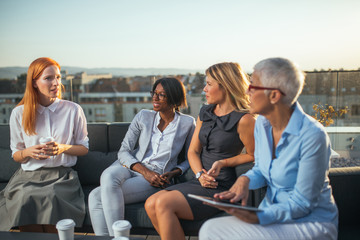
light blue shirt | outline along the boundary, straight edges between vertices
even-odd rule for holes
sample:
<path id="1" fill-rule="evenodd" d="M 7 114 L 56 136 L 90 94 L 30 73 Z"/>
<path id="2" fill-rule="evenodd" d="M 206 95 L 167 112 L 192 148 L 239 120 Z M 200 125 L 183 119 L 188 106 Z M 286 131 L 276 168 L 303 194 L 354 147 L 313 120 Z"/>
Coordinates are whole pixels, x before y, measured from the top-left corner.
<path id="1" fill-rule="evenodd" d="M 264 211 L 257 213 L 261 225 L 276 223 L 311 222 L 330 222 L 338 226 L 338 211 L 332 195 L 328 177 L 330 153 L 331 151 L 329 138 L 323 126 L 311 117 L 304 113 L 299 103 L 296 102 L 293 106 L 294 110 L 288 124 L 283 133 L 275 149 L 275 158 L 273 159 L 273 148 L 272 127 L 269 121 L 263 116 L 259 116 L 255 125 L 255 166 L 245 174 L 250 180 L 249 189 L 256 189 L 267 185 L 267 189 L 266 196 L 258 207 Z"/>

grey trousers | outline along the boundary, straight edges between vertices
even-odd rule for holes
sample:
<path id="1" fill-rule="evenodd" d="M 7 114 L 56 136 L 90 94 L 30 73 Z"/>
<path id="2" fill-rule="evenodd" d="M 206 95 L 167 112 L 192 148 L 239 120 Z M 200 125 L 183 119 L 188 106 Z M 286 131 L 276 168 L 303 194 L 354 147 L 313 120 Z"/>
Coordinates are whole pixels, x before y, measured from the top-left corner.
<path id="1" fill-rule="evenodd" d="M 315 222 L 293 223 L 285 224 L 285 223 L 265 225 L 247 223 L 233 216 L 227 216 L 225 217 L 221 217 L 208 220 L 202 226 L 199 233 L 199 240 L 218 240 L 222 239 L 231 240 L 250 240 L 248 239 L 257 240 L 261 239 L 266 240 L 294 240 L 300 239 L 337 240 L 337 229 L 335 225 L 329 222 Z"/>
<path id="2" fill-rule="evenodd" d="M 120 165 L 119 161 L 117 160 L 102 173 L 100 181 L 100 187 L 98 187 L 91 192 L 88 199 L 90 215 L 95 234 L 99 236 L 113 235 L 112 225 L 115 221 L 124 219 L 124 204 L 140 202 L 145 200 L 154 193 L 161 189 L 153 187 L 150 184 L 141 174 Z M 154 172 L 162 172 L 155 166 L 145 166 Z"/>

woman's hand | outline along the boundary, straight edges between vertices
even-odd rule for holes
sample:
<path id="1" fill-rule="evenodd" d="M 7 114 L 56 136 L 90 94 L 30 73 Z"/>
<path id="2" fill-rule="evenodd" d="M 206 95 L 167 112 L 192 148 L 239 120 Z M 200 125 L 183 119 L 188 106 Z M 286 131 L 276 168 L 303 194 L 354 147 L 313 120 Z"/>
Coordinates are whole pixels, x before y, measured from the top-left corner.
<path id="1" fill-rule="evenodd" d="M 161 187 L 165 184 L 162 179 L 161 180 L 160 174 L 157 173 L 148 169 L 143 175 L 145 179 L 149 182 L 151 186 L 156 187 Z"/>
<path id="2" fill-rule="evenodd" d="M 226 160 L 219 160 L 214 162 L 211 168 L 208 172 L 209 175 L 215 178 L 219 175 L 221 168 L 225 167 Z"/>
<path id="3" fill-rule="evenodd" d="M 165 184 L 170 184 L 171 180 L 176 176 L 180 175 L 181 173 L 181 169 L 177 168 L 169 172 L 167 172 L 161 175 L 160 176 L 162 180 Z"/>
<path id="4" fill-rule="evenodd" d="M 214 195 L 214 198 L 217 198 L 229 200 L 234 203 L 240 201 L 238 200 L 242 200 L 241 205 L 246 206 L 247 201 L 248 197 L 249 179 L 245 176 L 240 176 L 231 188 L 227 191 L 222 192 Z M 222 210 L 248 223 L 252 223 L 255 224 L 259 223 L 259 220 L 255 212 L 241 209 L 238 208 L 226 207 L 215 205 L 209 204 Z"/>
<path id="5" fill-rule="evenodd" d="M 38 160 L 44 160 L 49 158 L 49 156 L 45 154 L 44 148 L 44 144 L 38 144 L 40 145 L 35 145 L 30 147 L 23 150 L 21 150 L 20 155 L 24 160 L 23 162 L 27 162 L 29 158 L 32 158 Z"/>
<path id="6" fill-rule="evenodd" d="M 236 181 L 231 188 L 227 191 L 215 194 L 214 197 L 217 198 L 223 199 L 230 200 L 230 202 L 237 202 L 241 200 L 243 200 L 242 201 L 241 205 L 246 206 L 247 201 L 249 192 L 249 178 L 245 176 L 240 176 Z"/>
<path id="7" fill-rule="evenodd" d="M 241 209 L 237 208 L 225 208 L 224 211 L 240 219 L 245 222 L 254 224 L 258 224 L 259 222 L 259 220 L 255 212 Z"/>
<path id="8" fill-rule="evenodd" d="M 203 168 L 203 173 L 201 175 L 199 179 L 198 179 L 202 187 L 209 188 L 217 188 L 218 184 L 218 182 L 216 182 L 215 178 L 208 174 L 208 172 L 204 169 Z"/>
<path id="9" fill-rule="evenodd" d="M 240 219 L 245 222 L 253 224 L 258 224 L 259 222 L 259 220 L 255 212 L 242 209 L 229 207 L 225 207 L 217 205 L 214 205 L 209 203 L 205 203 L 205 204 L 210 205 L 226 212 Z"/>
<path id="10" fill-rule="evenodd" d="M 54 156 L 58 155 L 67 149 L 63 148 L 65 147 L 61 148 L 62 144 L 58 144 L 57 142 L 53 141 L 43 144 L 45 145 L 43 149 L 45 154 L 46 155 L 50 156 Z"/>
<path id="11" fill-rule="evenodd" d="M 149 182 L 151 186 L 156 187 L 163 187 L 165 183 L 163 181 L 158 173 L 151 170 L 146 167 L 139 162 L 137 162 L 130 167 L 130 169 L 139 173 L 142 174 L 145 179 Z"/>

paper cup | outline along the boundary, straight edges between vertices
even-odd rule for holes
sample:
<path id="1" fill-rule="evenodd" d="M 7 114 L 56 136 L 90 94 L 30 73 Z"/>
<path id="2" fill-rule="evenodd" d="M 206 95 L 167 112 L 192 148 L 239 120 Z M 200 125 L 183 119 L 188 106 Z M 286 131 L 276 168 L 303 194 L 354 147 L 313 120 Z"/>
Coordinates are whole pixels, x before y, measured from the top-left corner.
<path id="1" fill-rule="evenodd" d="M 60 220 L 56 225 L 57 230 L 58 230 L 59 239 L 62 240 L 73 240 L 74 238 L 74 232 L 75 222 L 71 219 L 62 219 L 64 220 Z"/>
<path id="2" fill-rule="evenodd" d="M 114 222 L 112 226 L 114 232 L 114 236 L 115 238 L 120 237 L 125 237 L 129 238 L 130 234 L 130 230 L 132 226 L 131 225 L 129 221 L 125 220 L 119 220 L 115 222 Z"/>
<path id="3" fill-rule="evenodd" d="M 39 141 L 41 143 L 39 144 L 44 144 L 48 142 L 54 141 L 54 138 L 52 137 L 41 137 Z"/>
<path id="4" fill-rule="evenodd" d="M 116 237 L 111 240 L 129 240 L 129 238 L 127 237 Z"/>
<path id="5" fill-rule="evenodd" d="M 49 142 L 54 141 L 54 138 L 50 137 L 42 137 L 39 139 L 39 143 L 42 144 L 44 144 Z M 44 153 L 39 153 L 42 155 L 44 155 Z"/>

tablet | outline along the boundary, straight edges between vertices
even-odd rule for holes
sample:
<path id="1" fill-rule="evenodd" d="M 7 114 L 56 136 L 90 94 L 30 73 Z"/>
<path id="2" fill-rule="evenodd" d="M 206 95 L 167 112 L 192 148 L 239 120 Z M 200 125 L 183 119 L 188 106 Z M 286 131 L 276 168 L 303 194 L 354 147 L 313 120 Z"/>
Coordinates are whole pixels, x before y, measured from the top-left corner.
<path id="1" fill-rule="evenodd" d="M 263 210 L 253 207 L 249 206 L 243 206 L 239 203 L 232 203 L 227 200 L 223 200 L 209 197 L 205 196 L 201 196 L 192 194 L 188 194 L 188 197 L 208 203 L 219 206 L 228 207 L 237 208 L 245 210 L 258 212 Z"/>

